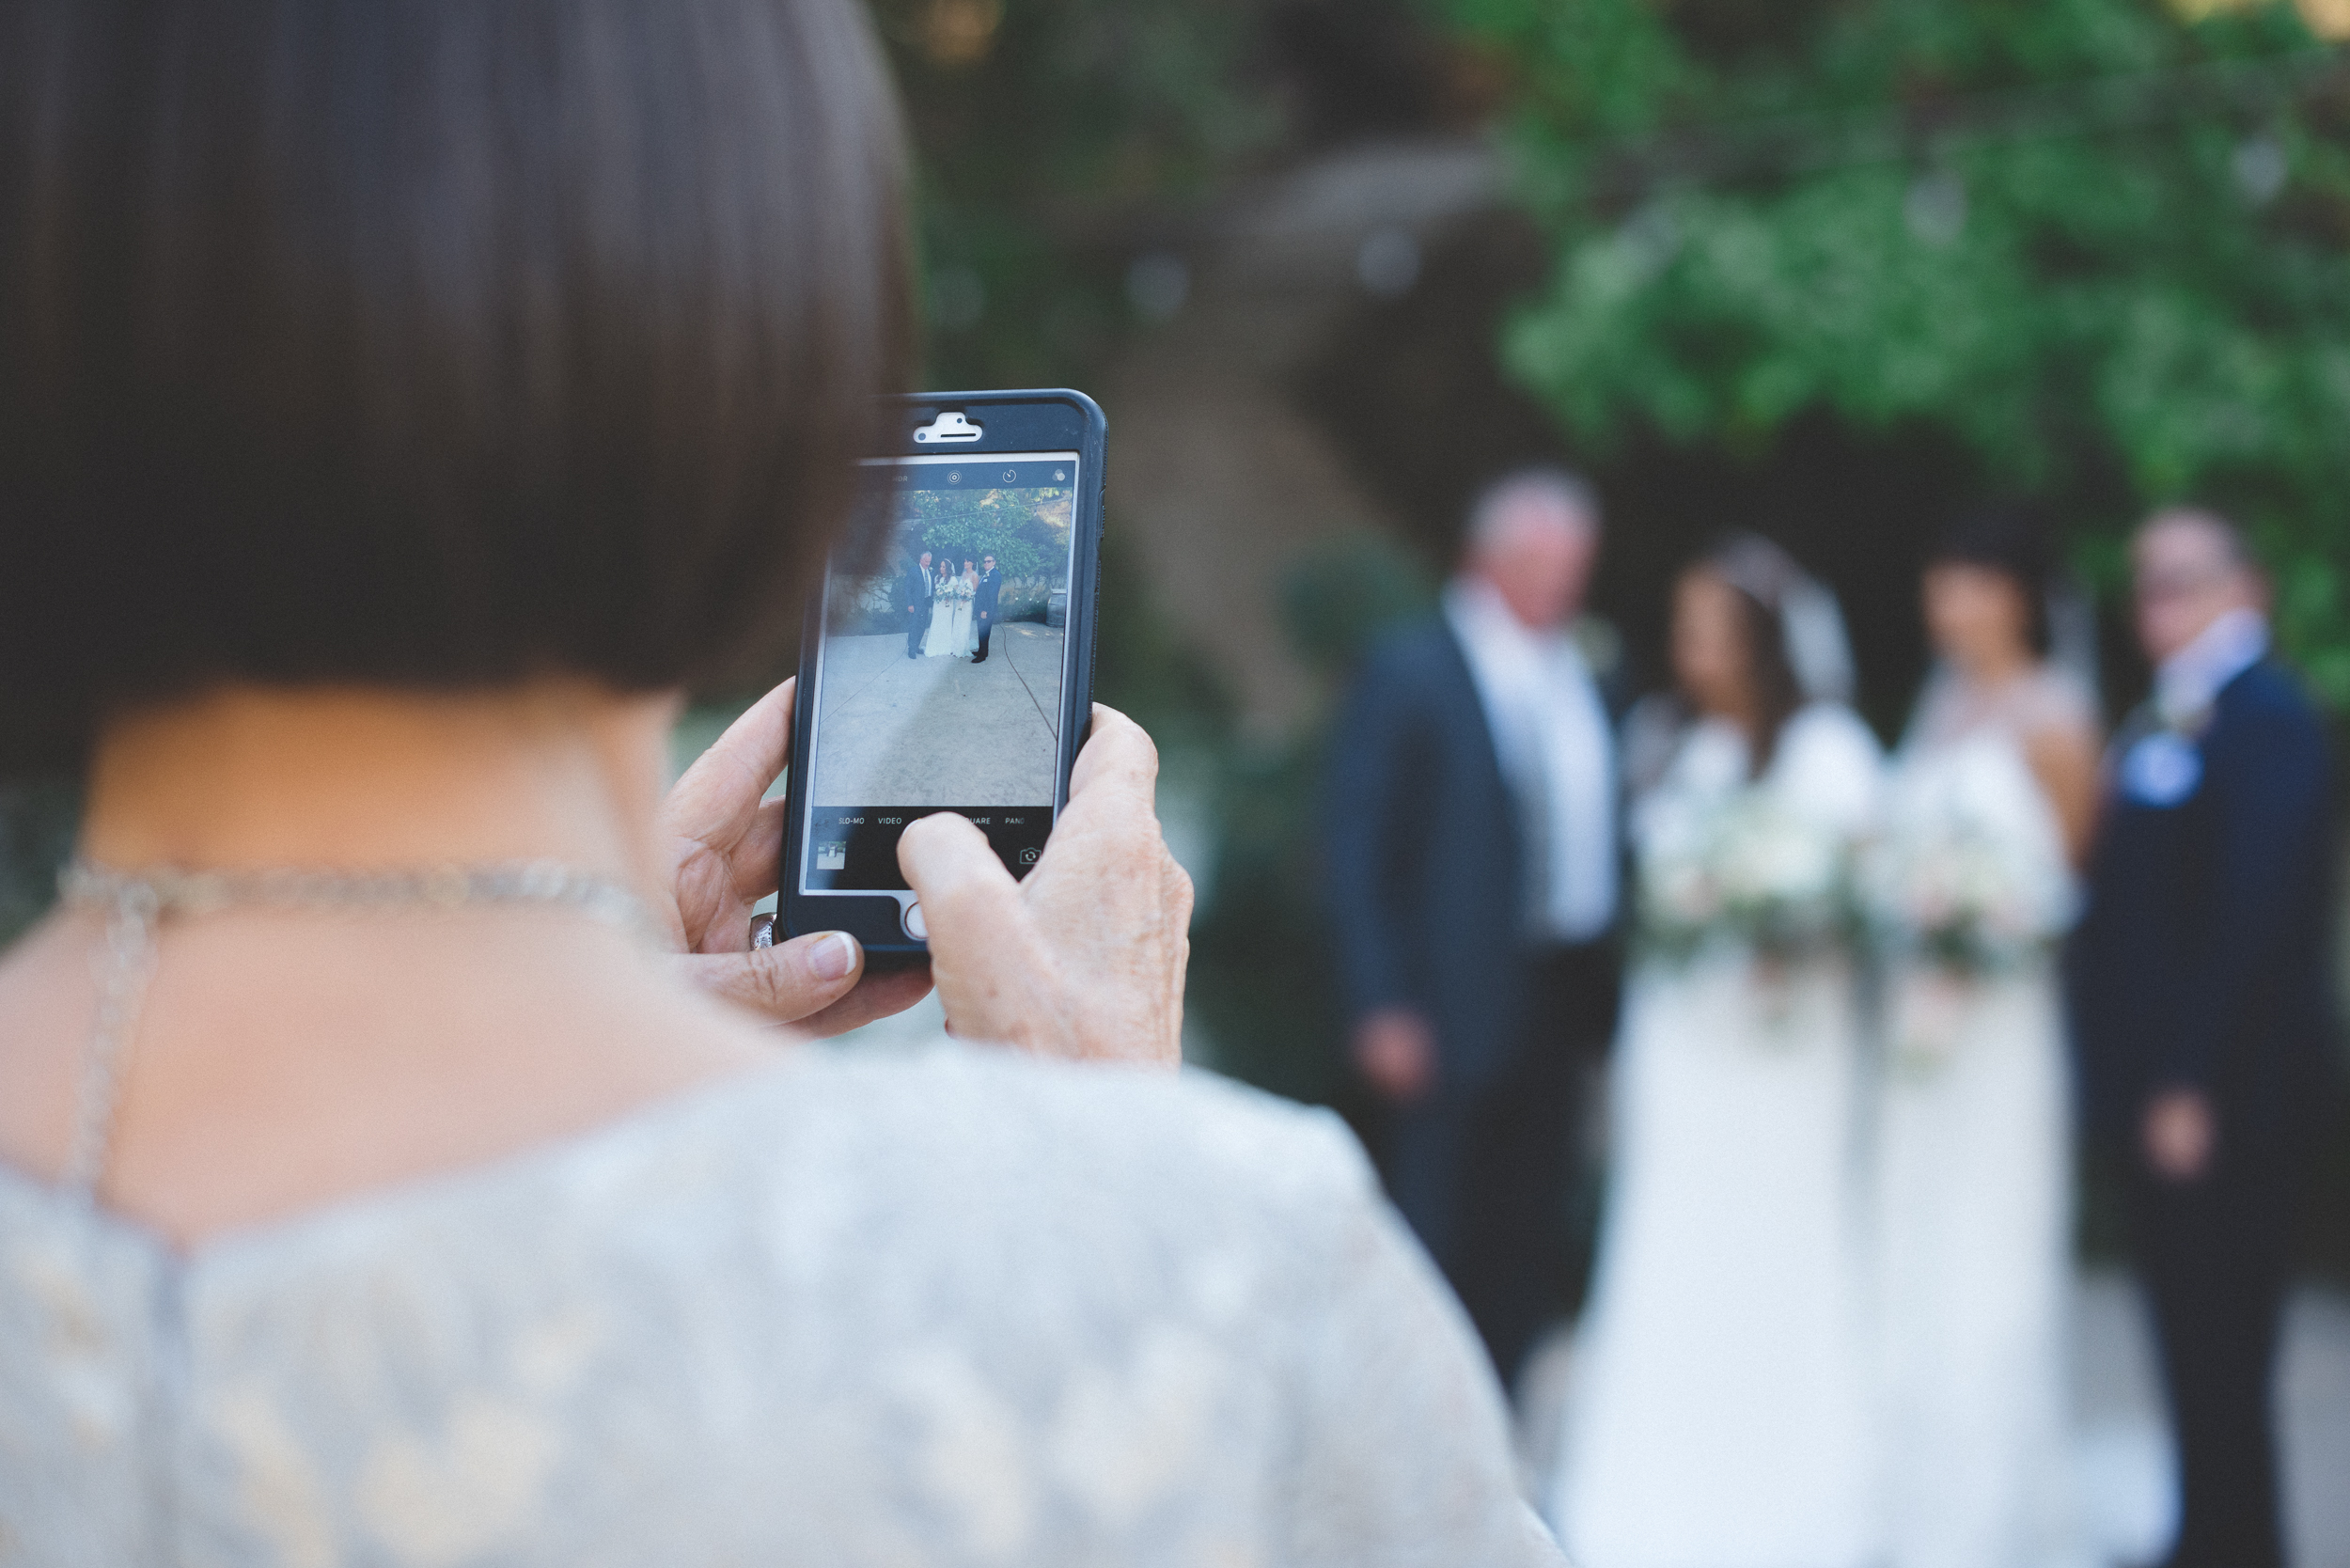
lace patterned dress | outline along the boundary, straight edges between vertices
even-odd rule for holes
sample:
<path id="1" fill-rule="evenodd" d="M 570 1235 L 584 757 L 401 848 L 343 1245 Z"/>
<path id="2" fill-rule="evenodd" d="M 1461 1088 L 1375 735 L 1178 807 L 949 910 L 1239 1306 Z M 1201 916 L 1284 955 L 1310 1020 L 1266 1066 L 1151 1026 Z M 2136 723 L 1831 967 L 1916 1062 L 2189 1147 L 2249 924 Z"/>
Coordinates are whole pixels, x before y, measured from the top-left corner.
<path id="1" fill-rule="evenodd" d="M 925 657 L 957 656 L 964 652 L 968 635 L 969 601 L 958 599 L 962 579 L 950 572 L 942 572 L 935 582 L 931 622 L 921 646 Z M 959 602 L 962 619 L 958 620 Z"/>
<path id="2" fill-rule="evenodd" d="M 1515 1565 L 1562 1561 L 1515 1492 L 1498 1396 L 1465 1324 L 1335 1121 L 1211 1082 L 1043 1064 L 960 1046 L 911 1053 L 809 1049 L 754 1077 L 703 1088 L 582 1137 L 216 1242 L 191 1257 L 22 1176 L 0 1170 L 0 1560 L 55 1567 L 698 1564 L 955 1565 Z"/>
<path id="3" fill-rule="evenodd" d="M 1610 1178 L 1590 1304 L 1578 1336 L 1553 1514 L 1563 1545 L 1583 1568 L 1858 1568 L 1877 1560 L 1871 1477 L 1860 1172 L 1856 1162 L 1864 1035 L 1850 955 L 1834 949 L 1774 974 L 1745 947 L 1727 943 L 1685 958 L 1644 958 L 1632 972 L 1613 1075 Z M 1686 732 L 1661 781 L 1636 804 L 1633 833 L 1648 886 L 1677 823 L 1750 805 L 1785 816 L 1793 839 L 1846 854 L 1874 827 L 1882 762 L 1876 741 L 1847 709 L 1818 703 L 1788 721 L 1764 776 L 1750 781 L 1747 743 L 1734 727 L 1709 719 Z"/>
<path id="4" fill-rule="evenodd" d="M 1999 967 L 1964 975 L 1921 959 L 1892 963 L 1887 975 L 1887 1067 L 1878 1089 L 1875 1251 L 1881 1342 L 1886 1513 L 1894 1568 L 2039 1568 L 2079 1560 L 2068 1511 L 2064 1343 L 2072 1222 L 2067 1063 L 2053 948 L 2074 899 L 2059 819 L 2026 762 L 2026 738 L 2052 725 L 2095 733 L 2092 698 L 2070 678 L 2045 671 L 1987 697 L 1943 674 L 1929 686 L 1895 769 L 1886 838 L 1896 852 L 1904 838 L 1975 844 L 2017 913 L 2012 924 L 2043 939 Z"/>
<path id="5" fill-rule="evenodd" d="M 980 625 L 976 609 L 976 599 L 979 579 L 976 571 L 962 577 L 963 591 L 958 627 L 959 642 L 956 651 L 964 657 L 977 655 Z"/>

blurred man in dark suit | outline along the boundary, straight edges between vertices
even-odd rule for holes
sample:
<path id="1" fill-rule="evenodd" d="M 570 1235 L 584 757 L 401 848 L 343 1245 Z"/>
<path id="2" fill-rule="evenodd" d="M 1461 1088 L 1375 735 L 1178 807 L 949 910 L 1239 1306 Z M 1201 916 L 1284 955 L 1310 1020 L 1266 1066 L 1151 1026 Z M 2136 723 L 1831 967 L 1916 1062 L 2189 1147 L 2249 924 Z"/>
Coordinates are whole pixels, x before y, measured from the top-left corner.
<path id="1" fill-rule="evenodd" d="M 1352 1063 L 1394 1115 L 1382 1163 L 1394 1199 L 1456 1289 L 1508 1385 L 1542 1328 L 1563 1309 L 1569 1279 L 1567 1194 L 1584 1082 L 1612 1031 L 1619 976 L 1614 936 L 1619 896 L 1618 791 L 1610 715 L 1569 627 L 1578 613 L 1600 543 L 1599 509 L 1590 490 L 1570 475 L 1541 469 L 1502 478 L 1474 507 L 1464 567 L 1447 590 L 1442 615 L 1392 635 L 1373 650 L 1336 729 L 1327 791 L 1326 890 L 1352 1027 Z"/>
<path id="2" fill-rule="evenodd" d="M 2182 1512 L 2171 1568 L 2271 1568 L 2281 1561 L 2270 1388 L 2298 1193 L 2329 1077 L 2330 787 L 2321 719 L 2293 673 L 2269 656 L 2266 585 L 2235 528 L 2214 514 L 2177 509 L 2155 515 L 2138 535 L 2133 556 L 2138 634 L 2157 669 L 2156 693 L 2116 737 L 2106 815 L 2090 874 L 2090 902 L 2069 954 L 2075 1023 L 2091 1127 L 2123 1151 L 2130 1177 L 2135 1240 L 2154 1314 L 2180 1462 Z"/>
<path id="3" fill-rule="evenodd" d="M 906 653 L 909 660 L 920 657 L 923 638 L 928 629 L 932 595 L 931 570 L 932 554 L 924 550 L 916 561 L 910 562 L 902 572 L 898 596 L 904 609 L 907 628 Z"/>
<path id="4" fill-rule="evenodd" d="M 988 555 L 981 561 L 981 573 L 976 588 L 973 606 L 976 644 L 973 663 L 985 662 L 990 653 L 990 641 L 999 604 L 1003 581 L 995 557 Z"/>

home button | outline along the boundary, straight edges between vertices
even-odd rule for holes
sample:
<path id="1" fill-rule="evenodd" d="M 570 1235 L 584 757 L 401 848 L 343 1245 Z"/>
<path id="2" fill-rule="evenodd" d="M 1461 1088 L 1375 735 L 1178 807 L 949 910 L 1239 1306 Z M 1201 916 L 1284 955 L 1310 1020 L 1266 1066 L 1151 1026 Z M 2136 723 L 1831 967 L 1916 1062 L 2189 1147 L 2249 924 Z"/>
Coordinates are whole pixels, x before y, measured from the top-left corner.
<path id="1" fill-rule="evenodd" d="M 905 933 L 914 940 L 926 942 L 928 933 L 926 921 L 922 914 L 919 902 L 907 904 L 901 920 Z"/>

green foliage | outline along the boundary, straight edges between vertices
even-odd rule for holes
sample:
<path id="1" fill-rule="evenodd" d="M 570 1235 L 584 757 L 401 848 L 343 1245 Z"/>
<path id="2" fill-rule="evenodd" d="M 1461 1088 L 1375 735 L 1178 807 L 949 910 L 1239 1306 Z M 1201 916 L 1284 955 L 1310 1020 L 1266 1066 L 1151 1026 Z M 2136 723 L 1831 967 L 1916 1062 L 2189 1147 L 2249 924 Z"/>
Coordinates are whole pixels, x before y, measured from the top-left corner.
<path id="1" fill-rule="evenodd" d="M 894 62 L 921 166 L 919 199 L 932 331 L 929 385 L 943 387 L 1077 384 L 1099 361 L 1128 315 L 1121 290 L 1128 245 L 1108 236 L 1140 209 L 1180 200 L 1280 134 L 1278 105 L 1251 86 L 1242 67 L 1258 44 L 1258 8 L 1227 0 L 870 0 Z"/>
<path id="2" fill-rule="evenodd" d="M 1385 535 L 1361 531 L 1315 548 L 1285 572 L 1279 587 L 1283 626 L 1299 659 L 1327 682 L 1342 681 L 1380 631 L 1396 622 L 1433 608 L 1434 589 L 1422 564 Z"/>
<path id="3" fill-rule="evenodd" d="M 1194 921 L 1187 1002 L 1215 1044 L 1217 1069 L 1262 1089 L 1303 1102 L 1343 1105 L 1351 1083 L 1343 1064 L 1342 1022 L 1329 941 L 1329 923 L 1319 898 L 1324 880 L 1318 847 L 1325 753 L 1320 730 L 1311 729 L 1288 745 L 1235 755 L 1226 766 L 1214 802 L 1218 836 L 1212 900 Z"/>
<path id="4" fill-rule="evenodd" d="M 1220 750 L 1233 722 L 1235 702 L 1215 671 L 1183 637 L 1155 601 L 1146 565 L 1135 554 L 1127 535 L 1114 525 L 1105 529 L 1102 545 L 1094 693 L 1097 699 L 1128 714 L 1149 730 L 1170 760 L 1178 754 L 1213 755 Z"/>
<path id="5" fill-rule="evenodd" d="M 1679 441 L 1759 451 L 1805 410 L 1825 407 L 1864 430 L 1922 421 L 1958 434 L 1998 483 L 2035 490 L 2060 505 L 2092 576 L 2112 581 L 2115 541 L 2149 505 L 2190 495 L 2226 508 L 2248 524 L 2277 571 L 2281 635 L 2334 702 L 2350 706 L 2350 507 L 2341 477 L 2350 448 L 2350 56 L 2312 39 L 2289 7 L 2251 4 L 2192 24 L 2145 0 L 1791 0 L 1767 26 L 1743 26 L 1744 0 L 1439 0 L 1454 24 L 1512 62 L 1518 92 L 1511 136 L 1525 196 L 1556 245 L 1553 280 L 1506 331 L 1507 365 L 1586 447 L 1603 453 L 1642 426 Z"/>
<path id="6" fill-rule="evenodd" d="M 1067 559 L 1073 500 L 1070 492 L 994 490 L 982 492 L 909 490 L 901 499 L 907 516 L 901 536 L 911 547 L 961 562 L 994 555 L 1006 578 L 1027 578 L 1049 572 Z"/>
<path id="7" fill-rule="evenodd" d="M 1326 729 L 1313 721 L 1285 743 L 1236 755 L 1227 768 L 1215 802 L 1220 832 L 1211 902 L 1195 923 L 1189 998 L 1217 1046 L 1219 1067 L 1257 1086 L 1300 1100 L 1344 1105 L 1351 1081 L 1342 1070 L 1342 1020 L 1328 952 L 1328 921 L 1321 902 L 1320 832 Z M 1387 537 L 1365 531 L 1332 541 L 1307 556 L 1285 573 L 1279 588 L 1283 621 L 1290 642 L 1330 695 L 1343 688 L 1373 639 L 1395 623 L 1432 607 L 1434 588 L 1416 558 Z"/>

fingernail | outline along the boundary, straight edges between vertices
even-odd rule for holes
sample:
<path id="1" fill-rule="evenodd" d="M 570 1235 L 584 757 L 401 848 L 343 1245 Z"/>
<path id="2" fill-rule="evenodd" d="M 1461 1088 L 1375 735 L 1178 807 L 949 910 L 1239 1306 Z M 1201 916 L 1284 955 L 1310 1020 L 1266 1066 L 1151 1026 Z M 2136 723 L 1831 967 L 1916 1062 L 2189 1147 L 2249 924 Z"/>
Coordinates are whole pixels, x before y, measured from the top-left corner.
<path id="1" fill-rule="evenodd" d="M 854 939 L 843 933 L 835 932 L 822 934 L 812 947 L 808 959 L 809 970 L 820 980 L 834 980 L 845 978 L 854 969 L 859 949 Z"/>

